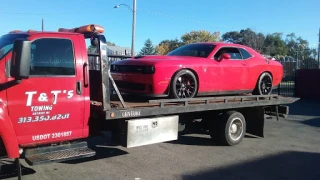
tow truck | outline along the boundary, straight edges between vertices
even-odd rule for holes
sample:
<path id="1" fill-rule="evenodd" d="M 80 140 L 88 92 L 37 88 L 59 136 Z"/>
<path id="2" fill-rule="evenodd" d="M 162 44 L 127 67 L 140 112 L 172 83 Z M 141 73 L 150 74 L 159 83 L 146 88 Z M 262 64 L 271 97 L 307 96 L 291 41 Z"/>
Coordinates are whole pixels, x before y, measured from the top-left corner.
<path id="1" fill-rule="evenodd" d="M 103 34 L 105 28 L 94 24 L 90 24 L 70 29 L 60 27 L 57 32 L 37 31 L 31 30 L 25 31 L 15 30 L 0 37 L 0 81 L 1 85 L 0 98 L 0 129 L 2 157 L 6 157 L 14 160 L 18 168 L 18 178 L 21 179 L 21 170 L 20 159 L 24 159 L 31 166 L 46 163 L 57 162 L 94 156 L 95 152 L 87 146 L 87 139 L 104 131 L 112 131 L 112 140 L 119 145 L 129 148 L 158 143 L 177 140 L 180 133 L 193 128 L 198 128 L 207 130 L 214 141 L 220 142 L 226 145 L 233 146 L 241 142 L 246 132 L 264 138 L 264 126 L 265 116 L 275 117 L 286 116 L 289 112 L 288 104 L 295 102 L 299 98 L 285 97 L 277 95 L 267 95 L 255 96 L 250 94 L 233 96 L 199 97 L 188 99 L 148 99 L 123 95 L 119 90 L 110 73 L 110 63 L 107 52 L 106 38 Z M 96 48 L 96 52 L 88 52 L 86 41 Z"/>

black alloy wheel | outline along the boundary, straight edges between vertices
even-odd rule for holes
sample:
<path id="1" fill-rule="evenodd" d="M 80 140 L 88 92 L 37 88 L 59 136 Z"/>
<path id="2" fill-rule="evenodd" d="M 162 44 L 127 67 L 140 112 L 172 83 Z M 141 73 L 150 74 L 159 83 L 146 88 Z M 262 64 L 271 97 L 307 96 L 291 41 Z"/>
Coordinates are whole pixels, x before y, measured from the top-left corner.
<path id="1" fill-rule="evenodd" d="M 260 77 L 258 81 L 257 87 L 255 89 L 253 93 L 255 95 L 267 95 L 271 94 L 272 90 L 272 78 L 270 74 L 268 73 L 263 73 Z"/>
<path id="2" fill-rule="evenodd" d="M 175 74 L 175 75 L 172 81 L 171 88 L 171 95 L 175 98 L 181 99 L 186 98 L 192 98 L 196 95 L 198 87 L 198 83 L 195 75 L 189 70 L 182 70 Z"/>

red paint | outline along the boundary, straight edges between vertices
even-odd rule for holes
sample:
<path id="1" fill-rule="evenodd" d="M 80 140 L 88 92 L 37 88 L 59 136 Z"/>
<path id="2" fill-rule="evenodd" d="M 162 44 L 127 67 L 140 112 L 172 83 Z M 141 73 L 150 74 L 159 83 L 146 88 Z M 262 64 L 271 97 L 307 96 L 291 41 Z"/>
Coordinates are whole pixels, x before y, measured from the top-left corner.
<path id="1" fill-rule="evenodd" d="M 14 158 L 19 157 L 18 147 L 35 146 L 39 144 L 43 144 L 55 142 L 59 142 L 87 137 L 89 133 L 88 124 L 90 113 L 90 104 L 89 87 L 85 88 L 82 82 L 83 93 L 79 95 L 76 92 L 76 81 L 84 82 L 83 77 L 83 64 L 88 62 L 85 40 L 83 35 L 75 33 L 62 33 L 40 32 L 31 32 L 28 39 L 32 41 L 41 38 L 66 38 L 72 40 L 74 49 L 76 75 L 63 77 L 55 76 L 46 77 L 44 76 L 31 76 L 27 79 L 22 80 L 21 83 L 13 85 L 3 89 L 0 93 L 1 106 L 0 107 L 0 134 L 5 144 L 6 149 L 10 158 Z M 60 117 L 60 120 L 53 120 L 24 123 L 19 123 L 19 118 L 24 117 L 35 117 L 35 105 L 38 108 L 49 108 L 49 114 L 39 114 L 39 116 L 50 116 L 57 115 L 56 118 Z M 13 79 L 6 76 L 5 67 L 6 63 L 11 57 L 11 52 L 0 60 L 0 81 L 2 88 L 6 84 L 10 84 Z M 40 93 L 46 93 L 48 102 L 39 102 L 38 100 Z M 69 114 L 69 118 L 63 119 L 57 114 Z M 54 99 L 54 90 L 61 91 Z M 72 93 L 72 98 L 67 98 L 68 94 L 70 97 Z M 29 91 L 29 96 L 25 93 Z M 57 134 L 61 132 L 65 134 Z"/>
<path id="2" fill-rule="evenodd" d="M 199 86 L 198 93 L 234 91 L 243 90 L 253 90 L 255 87 L 259 77 L 265 71 L 270 72 L 273 78 L 273 86 L 277 86 L 281 82 L 283 75 L 283 66 L 278 62 L 270 60 L 268 61 L 257 52 L 248 47 L 236 44 L 222 43 L 204 43 L 207 44 L 217 45 L 211 52 L 208 57 L 176 56 L 145 56 L 135 59 L 122 60 L 114 63 L 116 65 L 139 65 L 144 66 L 146 65 L 155 67 L 155 73 L 153 74 L 130 73 L 124 72 L 112 72 L 113 78 L 118 81 L 143 84 L 146 88 L 143 90 L 136 90 L 120 88 L 119 89 L 124 92 L 135 92 L 144 94 L 161 95 L 168 94 L 167 90 L 171 79 L 175 73 L 181 69 L 189 69 L 194 71 L 199 80 Z M 241 47 L 247 50 L 253 57 L 245 60 L 241 60 L 223 59 L 222 61 L 218 61 L 212 58 L 218 50 L 223 47 Z"/>
<path id="3" fill-rule="evenodd" d="M 8 158 L 15 158 L 19 157 L 19 151 L 17 137 L 10 118 L 8 115 L 8 113 L 6 105 L 3 101 L 4 100 L 0 99 L 0 137 L 1 137 L 7 152 Z M 2 92 L 1 95 L 3 94 Z"/>

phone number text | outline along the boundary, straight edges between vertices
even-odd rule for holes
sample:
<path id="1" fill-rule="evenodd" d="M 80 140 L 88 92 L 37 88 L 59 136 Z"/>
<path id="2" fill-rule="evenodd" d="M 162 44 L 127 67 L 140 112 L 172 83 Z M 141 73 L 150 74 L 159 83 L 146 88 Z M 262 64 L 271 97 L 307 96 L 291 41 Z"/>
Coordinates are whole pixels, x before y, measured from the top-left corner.
<path id="1" fill-rule="evenodd" d="M 61 120 L 68 119 L 70 116 L 70 114 L 68 113 L 64 114 L 60 114 L 50 115 L 34 116 L 24 117 L 19 117 L 18 119 L 18 123 L 24 123 L 37 122 L 48 121 L 57 120 Z"/>

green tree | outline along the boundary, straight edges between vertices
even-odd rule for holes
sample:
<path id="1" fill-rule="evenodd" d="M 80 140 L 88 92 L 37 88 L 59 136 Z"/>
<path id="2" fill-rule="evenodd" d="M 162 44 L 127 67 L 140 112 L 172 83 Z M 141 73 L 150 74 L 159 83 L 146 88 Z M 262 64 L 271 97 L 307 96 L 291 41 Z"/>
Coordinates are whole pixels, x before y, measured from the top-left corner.
<path id="1" fill-rule="evenodd" d="M 239 31 L 242 36 L 242 44 L 252 48 L 258 51 L 262 51 L 262 50 L 264 46 L 265 36 L 261 33 L 257 33 L 252 30 L 249 28 L 248 28 L 244 30 Z"/>
<path id="2" fill-rule="evenodd" d="M 177 38 L 173 39 L 175 40 L 164 40 L 159 43 L 156 47 L 157 54 L 164 55 L 165 55 L 179 47 L 185 44 L 186 43 L 182 42 Z"/>
<path id="3" fill-rule="evenodd" d="M 288 51 L 288 48 L 285 42 L 281 37 L 282 37 L 282 33 L 272 33 L 267 35 L 265 41 L 264 40 L 264 45 L 263 52 L 272 56 L 280 55 L 285 56 L 283 55 L 287 55 Z"/>
<path id="4" fill-rule="evenodd" d="M 156 54 L 156 50 L 152 43 L 152 41 L 150 39 L 150 38 L 146 40 L 144 44 L 144 46 L 141 50 L 139 54 L 140 55 L 154 55 Z"/>
<path id="5" fill-rule="evenodd" d="M 186 44 L 200 42 L 216 42 L 221 41 L 220 33 L 218 32 L 214 32 L 212 33 L 208 31 L 202 30 L 198 30 L 200 31 L 192 31 L 184 34 L 179 38 L 181 39 L 176 38 L 172 40 L 169 40 L 169 39 L 161 41 L 156 47 L 157 54 L 163 55 L 167 54 L 172 51 L 181 46 Z"/>
<path id="6" fill-rule="evenodd" d="M 204 30 L 200 30 L 198 31 L 192 31 L 188 33 L 183 34 L 181 37 L 182 42 L 187 44 L 191 43 L 202 42 L 216 42 L 221 41 L 220 34 L 220 32 L 214 32 L 212 33 L 208 31 Z"/>
<path id="7" fill-rule="evenodd" d="M 257 33 L 252 30 L 249 28 L 245 29 L 240 30 L 240 32 L 236 31 L 226 32 L 226 33 L 222 35 L 222 40 L 228 42 L 245 45 L 246 46 L 248 46 L 260 52 L 263 50 L 264 43 L 265 39 L 265 36 L 261 33 Z"/>
<path id="8" fill-rule="evenodd" d="M 223 41 L 232 43 L 241 44 L 243 43 L 243 36 L 240 32 L 236 31 L 229 31 L 231 32 L 227 32 L 222 35 L 222 39 Z"/>

